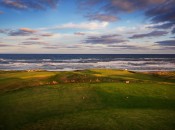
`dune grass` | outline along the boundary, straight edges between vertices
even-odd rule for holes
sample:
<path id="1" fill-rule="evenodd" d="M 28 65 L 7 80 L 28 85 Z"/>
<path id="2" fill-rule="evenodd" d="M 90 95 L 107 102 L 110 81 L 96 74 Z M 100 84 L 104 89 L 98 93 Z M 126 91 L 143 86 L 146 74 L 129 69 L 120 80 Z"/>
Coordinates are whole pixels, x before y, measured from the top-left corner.
<path id="1" fill-rule="evenodd" d="M 0 71 L 0 129 L 5 130 L 82 130 L 98 130 L 96 129 L 105 130 L 175 130 L 175 123 L 174 119 L 175 115 L 175 85 L 174 76 L 175 72 L 164 73 L 163 75 L 159 73 L 142 73 L 119 70 L 93 69 L 92 70 L 88 70 L 64 72 L 49 72 L 45 71 L 37 72 L 13 71 L 8 72 Z M 129 80 L 129 84 L 125 82 Z"/>

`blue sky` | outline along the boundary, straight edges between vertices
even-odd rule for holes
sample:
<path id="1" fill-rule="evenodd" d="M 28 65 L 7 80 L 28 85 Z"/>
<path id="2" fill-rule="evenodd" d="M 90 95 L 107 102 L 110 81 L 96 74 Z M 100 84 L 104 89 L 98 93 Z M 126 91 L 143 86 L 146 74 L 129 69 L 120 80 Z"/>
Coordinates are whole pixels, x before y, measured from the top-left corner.
<path id="1" fill-rule="evenodd" d="M 99 53 L 108 54 L 129 54 L 131 53 L 136 54 L 140 53 L 149 54 L 165 53 L 163 54 L 175 53 L 175 4 L 175 0 L 100 0 L 29 0 L 0 0 L 0 53 L 90 53 L 101 54 Z"/>

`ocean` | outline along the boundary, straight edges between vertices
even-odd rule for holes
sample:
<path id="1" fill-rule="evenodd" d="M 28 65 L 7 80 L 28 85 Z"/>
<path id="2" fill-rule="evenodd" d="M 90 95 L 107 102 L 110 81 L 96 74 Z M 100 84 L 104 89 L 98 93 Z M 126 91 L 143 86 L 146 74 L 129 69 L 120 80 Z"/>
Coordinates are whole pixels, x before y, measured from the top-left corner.
<path id="1" fill-rule="evenodd" d="M 61 71 L 78 70 L 96 68 L 117 69 L 125 69 L 133 71 L 175 71 L 175 54 L 0 54 L 0 70 L 35 70 L 37 69 L 51 71 Z"/>

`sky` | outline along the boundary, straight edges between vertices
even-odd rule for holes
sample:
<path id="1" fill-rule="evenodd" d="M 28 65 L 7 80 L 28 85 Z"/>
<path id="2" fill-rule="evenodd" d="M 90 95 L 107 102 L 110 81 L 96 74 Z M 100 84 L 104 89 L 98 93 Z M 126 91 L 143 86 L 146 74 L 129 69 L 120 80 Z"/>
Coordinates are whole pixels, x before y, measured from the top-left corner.
<path id="1" fill-rule="evenodd" d="M 0 0 L 0 53 L 36 54 L 40 53 L 45 54 L 175 54 L 175 0 Z"/>

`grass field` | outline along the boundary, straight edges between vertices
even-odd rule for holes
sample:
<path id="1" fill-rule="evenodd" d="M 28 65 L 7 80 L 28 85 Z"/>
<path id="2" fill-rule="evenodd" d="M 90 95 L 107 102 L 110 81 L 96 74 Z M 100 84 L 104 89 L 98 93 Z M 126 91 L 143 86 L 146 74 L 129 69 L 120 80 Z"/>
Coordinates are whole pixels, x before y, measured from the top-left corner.
<path id="1" fill-rule="evenodd" d="M 122 70 L 92 69 L 93 70 L 88 70 L 64 72 L 54 72 L 40 71 L 36 72 L 16 71 L 0 71 L 0 130 L 175 130 L 175 72 L 168 72 L 146 73 L 133 72 Z"/>

